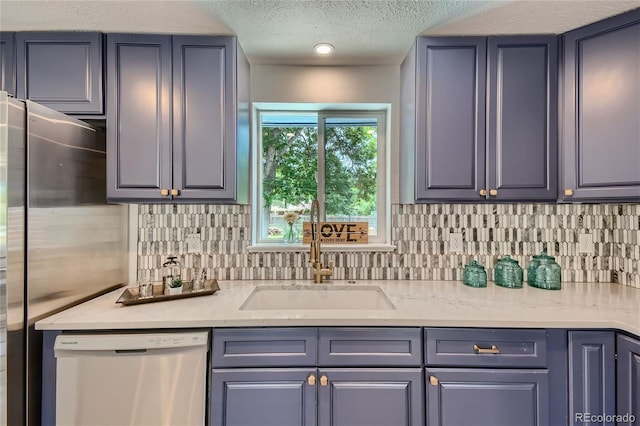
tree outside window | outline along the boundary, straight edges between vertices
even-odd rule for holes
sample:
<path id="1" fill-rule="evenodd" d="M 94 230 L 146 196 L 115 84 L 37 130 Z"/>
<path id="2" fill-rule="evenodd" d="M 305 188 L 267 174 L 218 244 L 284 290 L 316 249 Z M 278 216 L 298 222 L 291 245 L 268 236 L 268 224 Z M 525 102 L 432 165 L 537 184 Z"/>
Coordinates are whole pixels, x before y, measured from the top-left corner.
<path id="1" fill-rule="evenodd" d="M 352 117 L 326 117 L 308 114 L 302 118 L 287 120 L 287 113 L 270 113 L 261 120 L 261 210 L 259 239 L 265 241 L 281 241 L 288 225 L 283 216 L 288 212 L 295 212 L 300 215 L 294 226 L 301 237 L 302 221 L 309 221 L 309 208 L 312 200 L 317 198 L 323 202 L 323 212 L 327 221 L 364 221 L 369 223 L 370 236 L 378 233 L 378 205 L 379 201 L 378 180 L 378 118 L 364 115 Z"/>

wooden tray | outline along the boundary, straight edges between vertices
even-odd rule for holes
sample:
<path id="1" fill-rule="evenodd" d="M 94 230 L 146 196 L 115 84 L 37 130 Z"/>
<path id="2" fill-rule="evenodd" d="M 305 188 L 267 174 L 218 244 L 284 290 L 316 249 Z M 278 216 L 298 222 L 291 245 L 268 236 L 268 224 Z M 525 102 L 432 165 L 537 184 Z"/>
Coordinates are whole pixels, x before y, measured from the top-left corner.
<path id="1" fill-rule="evenodd" d="M 118 299 L 115 303 L 121 303 L 124 305 L 133 305 L 158 302 L 177 299 L 210 295 L 214 293 L 220 289 L 216 279 L 205 280 L 203 290 L 192 291 L 190 282 L 184 284 L 182 293 L 174 295 L 163 294 L 163 284 L 158 284 L 153 286 L 153 295 L 150 297 L 140 298 L 138 288 L 127 288 Z"/>

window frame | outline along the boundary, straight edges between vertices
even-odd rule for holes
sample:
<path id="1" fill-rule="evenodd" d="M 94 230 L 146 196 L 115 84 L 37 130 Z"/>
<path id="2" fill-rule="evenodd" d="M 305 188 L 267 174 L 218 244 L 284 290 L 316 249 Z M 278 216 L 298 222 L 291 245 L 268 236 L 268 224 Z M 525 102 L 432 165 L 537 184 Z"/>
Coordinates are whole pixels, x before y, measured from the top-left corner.
<path id="1" fill-rule="evenodd" d="M 323 251 L 348 251 L 394 250 L 390 243 L 390 181 L 391 177 L 390 164 L 390 140 L 389 123 L 391 113 L 389 104 L 334 104 L 330 105 L 285 103 L 254 103 L 252 113 L 252 159 L 251 163 L 252 177 L 252 230 L 250 251 L 302 251 L 307 249 L 307 244 L 286 244 L 279 242 L 260 240 L 262 203 L 262 114 L 284 113 L 293 115 L 315 113 L 317 117 L 318 135 L 318 161 L 324 161 L 325 131 L 326 118 L 340 118 L 375 117 L 377 121 L 377 165 L 376 170 L 377 200 L 377 236 L 369 236 L 369 242 L 365 244 L 328 244 L 323 246 Z M 325 182 L 324 167 L 318 167 L 318 200 L 320 204 L 321 221 L 325 219 L 324 188 Z"/>

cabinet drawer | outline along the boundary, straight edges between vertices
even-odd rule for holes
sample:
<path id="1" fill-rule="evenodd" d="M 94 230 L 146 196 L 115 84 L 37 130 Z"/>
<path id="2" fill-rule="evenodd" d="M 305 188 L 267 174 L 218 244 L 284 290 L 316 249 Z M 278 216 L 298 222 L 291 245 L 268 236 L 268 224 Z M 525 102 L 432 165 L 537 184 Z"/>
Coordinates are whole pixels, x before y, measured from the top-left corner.
<path id="1" fill-rule="evenodd" d="M 547 363 L 546 336 L 546 330 L 512 330 L 500 329 L 496 330 L 482 329 L 434 329 L 430 328 L 425 330 L 425 364 L 433 366 L 437 365 L 448 366 L 511 367 L 545 367 Z"/>
<path id="2" fill-rule="evenodd" d="M 318 360 L 320 366 L 421 366 L 421 334 L 419 328 L 319 328 Z"/>
<path id="3" fill-rule="evenodd" d="M 277 367 L 312 366 L 316 366 L 317 338 L 317 330 L 313 328 L 268 328 L 264 329 L 257 328 L 253 329 L 228 329 L 222 330 L 214 329 L 212 347 L 212 364 L 213 368 L 226 367 Z"/>

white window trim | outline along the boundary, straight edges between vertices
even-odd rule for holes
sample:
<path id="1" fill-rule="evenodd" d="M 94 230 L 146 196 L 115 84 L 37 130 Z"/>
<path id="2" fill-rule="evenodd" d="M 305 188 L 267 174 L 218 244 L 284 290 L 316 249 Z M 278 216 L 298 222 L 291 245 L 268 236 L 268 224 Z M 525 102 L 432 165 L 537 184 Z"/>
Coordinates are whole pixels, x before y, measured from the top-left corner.
<path id="1" fill-rule="evenodd" d="M 378 197 L 378 234 L 376 239 L 366 244 L 323 244 L 323 251 L 327 252 L 348 251 L 356 252 L 371 251 L 395 251 L 395 246 L 391 244 L 390 183 L 391 178 L 390 161 L 391 139 L 389 121 L 391 117 L 391 104 L 295 104 L 295 110 L 291 110 L 293 103 L 257 103 L 252 103 L 252 147 L 251 151 L 252 177 L 251 199 L 252 213 L 252 221 L 251 244 L 248 248 L 248 252 L 299 252 L 308 250 L 307 244 L 291 244 L 258 242 L 258 224 L 260 219 L 261 203 L 261 148 L 261 112 L 277 111 L 308 112 L 318 112 L 318 139 L 325 139 L 320 130 L 320 120 L 330 114 L 334 116 L 338 114 L 342 116 L 367 114 L 371 113 L 381 115 L 378 119 L 378 135 L 379 145 L 377 161 L 378 162 L 377 187 L 384 189 L 384 195 Z M 380 138 L 385 138 L 382 142 L 382 149 L 380 149 Z M 324 203 L 320 199 L 323 213 Z"/>

